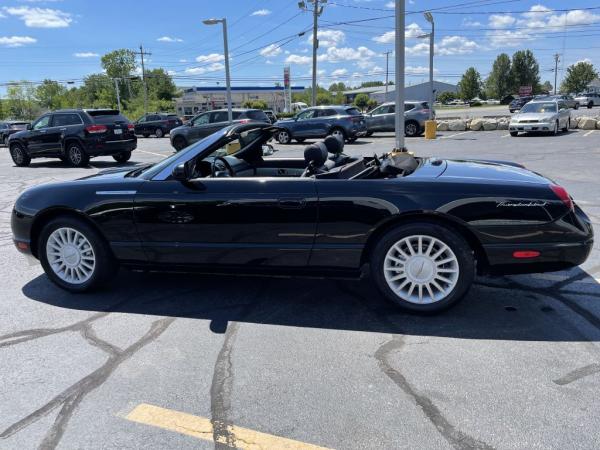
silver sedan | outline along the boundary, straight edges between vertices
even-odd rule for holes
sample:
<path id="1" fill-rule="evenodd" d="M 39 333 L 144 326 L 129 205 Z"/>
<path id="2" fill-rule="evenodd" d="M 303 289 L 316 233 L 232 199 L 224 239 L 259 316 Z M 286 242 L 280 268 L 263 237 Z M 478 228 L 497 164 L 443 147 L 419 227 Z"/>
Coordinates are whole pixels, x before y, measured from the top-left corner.
<path id="1" fill-rule="evenodd" d="M 545 101 L 540 100 L 538 101 L 532 101 L 523 106 L 519 113 L 512 116 L 509 126 L 509 131 L 511 136 L 517 136 L 519 132 L 544 132 L 556 135 L 561 131 L 565 132 L 569 129 L 571 111 L 564 101 L 558 100 Z"/>

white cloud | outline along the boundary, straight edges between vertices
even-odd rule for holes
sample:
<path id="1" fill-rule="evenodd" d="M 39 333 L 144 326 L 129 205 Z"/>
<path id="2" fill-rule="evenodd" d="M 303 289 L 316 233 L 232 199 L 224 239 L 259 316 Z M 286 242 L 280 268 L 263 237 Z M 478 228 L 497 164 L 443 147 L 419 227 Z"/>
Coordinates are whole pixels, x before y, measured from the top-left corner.
<path id="1" fill-rule="evenodd" d="M 395 3 L 394 1 L 390 1 L 385 4 L 385 8 L 394 9 L 395 9 Z"/>
<path id="2" fill-rule="evenodd" d="M 429 50 L 429 44 L 424 42 L 419 43 L 409 47 L 405 47 L 405 51 L 407 55 L 423 55 L 428 54 Z"/>
<path id="3" fill-rule="evenodd" d="M 213 53 L 212 54 L 206 55 L 201 55 L 195 58 L 196 61 L 202 63 L 214 63 L 222 61 L 224 61 L 224 54 Z"/>
<path id="4" fill-rule="evenodd" d="M 460 55 L 473 53 L 475 51 L 480 47 L 475 41 L 470 40 L 463 36 L 445 36 L 441 41 L 436 47 L 436 52 L 440 55 Z"/>
<path id="5" fill-rule="evenodd" d="M 176 75 L 176 71 L 172 70 L 167 70 L 167 74 L 171 76 L 172 76 Z"/>
<path id="6" fill-rule="evenodd" d="M 186 59 L 179 59 L 179 62 L 182 63 L 186 63 L 189 61 Z"/>
<path id="7" fill-rule="evenodd" d="M 171 42 L 169 43 L 176 42 L 183 42 L 183 39 L 166 36 L 163 36 L 159 38 L 158 37 L 157 41 L 162 42 Z"/>
<path id="8" fill-rule="evenodd" d="M 3 11 L 8 14 L 19 18 L 24 21 L 24 22 L 27 27 L 38 28 L 61 28 L 68 27 L 73 20 L 71 14 L 60 10 L 23 6 L 21 7 L 7 7 L 3 8 Z"/>
<path id="9" fill-rule="evenodd" d="M 501 29 L 503 28 L 507 28 L 511 26 L 516 22 L 516 18 L 510 15 L 504 15 L 494 14 L 489 17 L 488 21 L 490 28 L 497 28 Z"/>
<path id="10" fill-rule="evenodd" d="M 250 15 L 253 16 L 266 16 L 272 13 L 271 12 L 271 11 L 267 9 L 261 9 L 256 11 L 255 11 Z"/>
<path id="11" fill-rule="evenodd" d="M 331 75 L 334 77 L 338 77 L 347 75 L 348 71 L 347 69 L 343 68 L 339 69 L 337 69 L 331 72 Z"/>
<path id="12" fill-rule="evenodd" d="M 425 35 L 426 33 L 419 25 L 415 23 L 411 23 L 406 27 L 405 34 L 405 39 L 410 39 Z M 386 44 L 394 43 L 395 39 L 395 31 L 388 31 L 381 35 L 372 38 L 372 40 L 379 43 Z"/>
<path id="13" fill-rule="evenodd" d="M 343 61 L 365 61 L 374 56 L 376 53 L 364 46 L 360 46 L 356 48 L 346 47 L 339 48 L 335 47 L 329 47 L 325 53 L 318 56 L 318 61 L 324 61 L 333 63 Z"/>
<path id="14" fill-rule="evenodd" d="M 406 66 L 405 69 L 405 73 L 410 74 L 416 75 L 427 74 L 429 73 L 429 67 L 419 66 Z M 440 72 L 438 70 L 438 69 L 434 69 L 434 73 Z"/>
<path id="15" fill-rule="evenodd" d="M 266 47 L 262 49 L 261 48 L 260 54 L 265 57 L 274 57 L 280 54 L 282 51 L 280 46 L 276 44 L 271 44 Z"/>
<path id="16" fill-rule="evenodd" d="M 336 46 L 345 42 L 345 32 L 338 30 L 323 30 L 317 32 L 317 36 L 319 41 L 319 47 L 329 47 Z M 306 42 L 312 45 L 313 34 L 311 33 Z"/>
<path id="17" fill-rule="evenodd" d="M 465 27 L 473 28 L 480 27 L 483 25 L 481 22 L 472 20 L 471 18 L 464 18 L 462 21 L 462 26 Z"/>
<path id="18" fill-rule="evenodd" d="M 579 25 L 593 23 L 600 21 L 600 16 L 592 13 L 588 11 L 580 10 L 574 10 L 558 15 L 553 15 L 549 16 L 547 21 L 547 25 L 551 27 L 557 27 Z"/>
<path id="19" fill-rule="evenodd" d="M 296 64 L 303 65 L 311 63 L 312 59 L 311 58 L 307 56 L 303 56 L 294 54 L 290 54 L 285 60 L 285 63 L 290 64 Z"/>
<path id="20" fill-rule="evenodd" d="M 209 72 L 213 72 L 223 70 L 225 66 L 221 63 L 217 62 L 211 64 L 207 67 L 197 67 L 189 68 L 185 70 L 186 73 L 195 75 L 202 74 Z"/>
<path id="21" fill-rule="evenodd" d="M 78 58 L 95 58 L 101 56 L 97 53 L 93 52 L 77 52 L 72 55 Z"/>
<path id="22" fill-rule="evenodd" d="M 31 37 L 25 36 L 10 36 L 0 37 L 0 46 L 11 47 L 20 47 L 29 44 L 37 43 L 37 39 Z"/>

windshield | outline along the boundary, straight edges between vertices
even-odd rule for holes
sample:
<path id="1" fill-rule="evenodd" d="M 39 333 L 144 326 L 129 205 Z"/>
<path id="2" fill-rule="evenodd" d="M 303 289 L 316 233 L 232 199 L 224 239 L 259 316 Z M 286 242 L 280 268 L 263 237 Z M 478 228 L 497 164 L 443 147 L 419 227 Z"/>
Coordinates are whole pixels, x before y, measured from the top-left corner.
<path id="1" fill-rule="evenodd" d="M 548 102 L 544 103 L 528 103 L 521 109 L 521 113 L 552 113 L 557 112 L 557 104 L 553 102 Z"/>

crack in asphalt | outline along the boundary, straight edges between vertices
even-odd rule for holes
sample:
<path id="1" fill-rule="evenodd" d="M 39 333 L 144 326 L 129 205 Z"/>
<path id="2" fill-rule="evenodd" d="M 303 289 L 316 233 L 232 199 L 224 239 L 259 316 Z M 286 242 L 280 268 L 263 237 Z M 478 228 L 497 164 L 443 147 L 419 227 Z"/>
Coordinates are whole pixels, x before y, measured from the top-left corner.
<path id="1" fill-rule="evenodd" d="M 403 334 L 393 333 L 391 339 L 377 349 L 374 356 L 381 371 L 397 385 L 405 394 L 409 396 L 422 411 L 427 419 L 432 423 L 443 438 L 454 448 L 460 450 L 474 449 L 493 450 L 493 447 L 459 430 L 445 418 L 443 414 L 430 398 L 418 392 L 398 369 L 393 367 L 389 359 L 391 354 L 399 351 L 405 346 Z M 367 299 L 358 293 L 349 289 L 340 282 L 337 287 L 356 301 L 385 325 L 391 327 L 397 327 L 387 316 L 375 309 L 370 307 Z"/>
<path id="2" fill-rule="evenodd" d="M 262 294 L 267 290 L 268 281 L 264 281 L 260 286 L 250 303 L 243 304 L 239 321 L 229 323 L 226 327 L 225 337 L 214 367 L 210 391 L 211 409 L 211 423 L 213 427 L 213 438 L 215 449 L 219 450 L 236 448 L 236 437 L 232 430 L 233 423 L 230 418 L 231 400 L 234 378 L 234 373 L 232 357 L 234 345 L 241 321 L 247 318 L 250 314 L 260 303 Z"/>

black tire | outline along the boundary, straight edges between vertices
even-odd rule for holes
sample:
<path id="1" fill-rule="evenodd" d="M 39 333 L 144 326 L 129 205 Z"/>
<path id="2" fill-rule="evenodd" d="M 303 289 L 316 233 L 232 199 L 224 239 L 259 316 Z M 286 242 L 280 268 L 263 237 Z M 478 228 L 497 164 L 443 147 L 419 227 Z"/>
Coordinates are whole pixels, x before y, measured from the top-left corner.
<path id="1" fill-rule="evenodd" d="M 11 145 L 10 150 L 11 157 L 16 166 L 21 167 L 25 167 L 29 165 L 31 161 L 31 158 L 27 152 L 21 144 L 16 143 Z"/>
<path id="2" fill-rule="evenodd" d="M 515 110 L 511 109 L 509 111 L 510 113 L 514 113 Z"/>
<path id="3" fill-rule="evenodd" d="M 554 128 L 551 132 L 551 134 L 555 136 L 559 134 L 560 128 L 559 121 L 557 120 Z"/>
<path id="4" fill-rule="evenodd" d="M 156 128 L 155 133 L 156 138 L 161 138 L 163 137 L 165 133 L 164 132 L 161 128 Z"/>
<path id="5" fill-rule="evenodd" d="M 353 138 L 348 138 L 347 141 L 347 143 L 353 143 L 359 138 L 355 137 L 351 137 Z"/>
<path id="6" fill-rule="evenodd" d="M 364 135 L 367 137 L 369 137 L 373 135 L 373 131 L 366 131 L 368 132 Z"/>
<path id="7" fill-rule="evenodd" d="M 466 240 L 451 228 L 425 221 L 423 222 L 414 222 L 399 226 L 384 234 L 376 244 L 371 255 L 371 276 L 382 294 L 401 308 L 413 312 L 433 314 L 440 312 L 454 305 L 464 297 L 473 283 L 475 272 L 475 261 L 473 252 Z M 450 285 L 446 286 L 449 291 L 445 294 L 440 290 L 436 290 L 440 298 L 430 303 L 414 303 L 404 299 L 395 293 L 386 280 L 384 273 L 385 258 L 389 250 L 402 239 L 412 236 L 420 236 L 433 238 L 447 246 L 455 258 L 454 263 L 458 268 L 454 286 L 450 289 Z M 421 274 L 423 267 L 422 263 L 417 276 Z M 437 270 L 433 279 L 438 275 Z M 434 247 L 431 252 L 438 248 Z"/>
<path id="8" fill-rule="evenodd" d="M 110 248 L 104 238 L 91 226 L 83 220 L 69 216 L 64 216 L 55 218 L 45 225 L 40 234 L 38 241 L 38 255 L 43 268 L 50 280 L 60 287 L 71 292 L 84 292 L 101 286 L 113 276 L 115 275 L 118 269 L 118 264 L 111 252 Z M 85 236 L 91 246 L 95 260 L 93 267 L 91 276 L 85 281 L 81 283 L 71 283 L 59 277 L 52 267 L 49 261 L 46 249 L 47 243 L 50 236 L 53 232 L 60 228 L 69 228 L 75 230 Z"/>
<path id="9" fill-rule="evenodd" d="M 287 130 L 282 130 L 278 132 L 277 131 L 276 138 L 277 140 L 280 144 L 285 145 L 291 143 L 292 138 L 291 133 Z"/>
<path id="10" fill-rule="evenodd" d="M 6 146 L 7 146 L 8 137 L 6 136 L 2 136 L 0 139 L 0 141 L 1 145 Z"/>
<path id="11" fill-rule="evenodd" d="M 518 136 L 518 132 L 516 131 L 511 131 L 510 134 L 512 137 L 516 137 Z"/>
<path id="12" fill-rule="evenodd" d="M 592 109 L 593 105 L 594 106 L 593 102 L 589 102 L 587 106 L 588 109 Z"/>
<path id="13" fill-rule="evenodd" d="M 141 135 L 145 138 L 149 138 L 150 134 L 148 133 L 144 133 Z"/>
<path id="14" fill-rule="evenodd" d="M 580 105 L 578 104 L 580 103 L 576 103 L 574 107 L 575 110 L 578 110 Z"/>
<path id="15" fill-rule="evenodd" d="M 112 156 L 115 161 L 119 163 L 124 163 L 128 161 L 131 157 L 132 152 L 130 151 L 124 151 L 113 155 Z"/>
<path id="16" fill-rule="evenodd" d="M 173 141 L 173 147 L 177 150 L 175 151 L 180 151 L 188 146 L 188 144 L 186 140 L 183 136 L 176 136 Z"/>
<path id="17" fill-rule="evenodd" d="M 567 133 L 569 131 L 570 125 L 570 117 L 567 122 L 565 127 L 561 129 L 563 133 Z"/>
<path id="18" fill-rule="evenodd" d="M 305 138 L 296 138 L 296 141 L 299 143 L 303 143 L 305 140 Z"/>
<path id="19" fill-rule="evenodd" d="M 337 127 L 335 127 L 330 130 L 329 135 L 334 136 L 338 136 L 343 140 L 341 141 L 346 142 L 347 138 L 345 131 L 341 128 Z"/>
<path id="20" fill-rule="evenodd" d="M 405 136 L 410 137 L 416 137 L 420 135 L 421 133 L 419 124 L 417 122 L 410 120 L 405 123 Z"/>
<path id="21" fill-rule="evenodd" d="M 89 156 L 83 149 L 81 145 L 77 142 L 75 141 L 67 143 L 66 154 L 67 160 L 70 165 L 74 167 L 86 167 L 89 163 Z"/>

